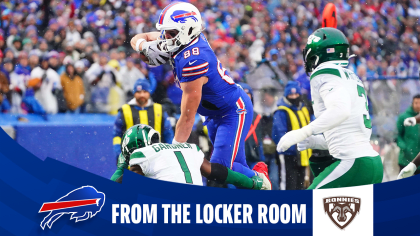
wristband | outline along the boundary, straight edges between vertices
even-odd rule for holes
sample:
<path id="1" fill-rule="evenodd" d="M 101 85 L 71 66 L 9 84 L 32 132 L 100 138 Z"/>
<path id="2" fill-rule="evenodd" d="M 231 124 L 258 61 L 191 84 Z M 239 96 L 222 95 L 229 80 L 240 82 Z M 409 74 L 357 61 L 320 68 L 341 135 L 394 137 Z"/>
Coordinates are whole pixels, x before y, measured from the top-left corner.
<path id="1" fill-rule="evenodd" d="M 144 41 L 147 41 L 144 39 L 140 39 L 138 40 L 137 40 L 135 48 L 136 51 L 138 52 L 142 51 L 139 49 L 140 44 Z"/>
<path id="2" fill-rule="evenodd" d="M 172 140 L 172 144 L 179 144 L 181 142 L 176 141 L 175 138 Z"/>

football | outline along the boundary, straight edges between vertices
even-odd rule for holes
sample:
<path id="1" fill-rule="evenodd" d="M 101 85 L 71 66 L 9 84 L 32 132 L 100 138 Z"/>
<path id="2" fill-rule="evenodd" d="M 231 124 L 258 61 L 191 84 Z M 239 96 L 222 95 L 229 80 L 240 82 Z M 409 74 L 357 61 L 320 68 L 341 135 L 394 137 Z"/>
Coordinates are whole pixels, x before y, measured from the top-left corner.
<path id="1" fill-rule="evenodd" d="M 146 63 L 151 66 L 157 66 L 165 64 L 169 60 L 170 56 L 171 55 L 167 53 L 162 51 L 160 43 L 157 41 L 151 41 L 151 43 L 149 46 L 148 52 L 146 52 L 150 55 L 148 57 L 142 52 L 140 52 L 140 59 Z M 151 61 L 148 60 L 150 59 Z"/>
<path id="2" fill-rule="evenodd" d="M 140 59 L 146 63 L 149 64 L 149 61 L 147 57 L 141 52 L 139 53 L 140 55 Z"/>

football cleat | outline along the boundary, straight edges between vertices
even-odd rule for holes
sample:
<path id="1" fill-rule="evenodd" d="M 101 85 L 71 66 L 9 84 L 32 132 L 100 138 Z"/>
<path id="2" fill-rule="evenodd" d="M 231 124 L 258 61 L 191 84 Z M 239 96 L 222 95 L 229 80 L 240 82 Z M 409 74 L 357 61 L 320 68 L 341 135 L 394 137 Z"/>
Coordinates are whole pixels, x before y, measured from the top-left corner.
<path id="1" fill-rule="evenodd" d="M 254 166 L 253 170 L 257 172 L 259 177 L 263 179 L 263 185 L 261 189 L 262 190 L 272 190 L 272 185 L 268 175 L 268 169 L 267 165 L 263 162 L 259 162 Z"/>
<path id="2" fill-rule="evenodd" d="M 263 179 L 258 176 L 254 176 L 251 178 L 253 182 L 253 186 L 252 189 L 257 190 L 261 190 L 263 185 Z"/>

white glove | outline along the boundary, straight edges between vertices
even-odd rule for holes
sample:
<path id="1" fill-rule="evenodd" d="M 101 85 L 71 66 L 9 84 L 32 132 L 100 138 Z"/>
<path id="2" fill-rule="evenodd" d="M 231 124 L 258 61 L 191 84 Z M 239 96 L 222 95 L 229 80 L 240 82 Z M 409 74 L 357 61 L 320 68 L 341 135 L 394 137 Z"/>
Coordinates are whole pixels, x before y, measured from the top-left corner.
<path id="1" fill-rule="evenodd" d="M 410 162 L 407 166 L 402 169 L 397 178 L 397 179 L 401 179 L 409 177 L 413 175 L 417 169 L 416 165 L 414 163 Z"/>
<path id="2" fill-rule="evenodd" d="M 168 53 L 161 51 L 158 47 L 158 41 L 151 41 L 149 42 L 144 42 L 142 45 L 142 51 L 144 55 L 148 58 L 149 62 L 150 65 L 155 66 L 163 65 L 164 64 L 169 60 L 170 56 Z"/>
<path id="3" fill-rule="evenodd" d="M 291 146 L 296 144 L 304 140 L 310 136 L 312 135 L 312 129 L 310 125 L 309 125 L 300 129 L 291 131 L 285 134 L 280 140 L 277 146 L 277 151 L 279 152 L 283 152 L 289 149 Z"/>
<path id="4" fill-rule="evenodd" d="M 411 118 L 406 118 L 403 123 L 405 127 L 406 126 L 415 126 L 416 124 L 416 118 L 414 117 L 409 117 Z"/>
<path id="5" fill-rule="evenodd" d="M 302 141 L 297 144 L 297 147 L 298 151 L 301 151 L 312 148 L 312 142 L 311 144 L 312 139 L 310 138 L 313 136 L 311 136 Z"/>

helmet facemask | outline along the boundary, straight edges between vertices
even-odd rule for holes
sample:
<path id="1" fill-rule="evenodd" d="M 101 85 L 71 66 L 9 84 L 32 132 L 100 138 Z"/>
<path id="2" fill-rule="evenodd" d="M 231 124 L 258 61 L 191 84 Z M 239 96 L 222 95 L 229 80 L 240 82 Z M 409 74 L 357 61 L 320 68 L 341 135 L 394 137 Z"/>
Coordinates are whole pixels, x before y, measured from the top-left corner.
<path id="1" fill-rule="evenodd" d="M 160 27 L 161 29 L 161 34 L 159 38 L 158 39 L 160 47 L 161 50 L 168 53 L 172 53 L 178 51 L 181 46 L 186 45 L 189 43 L 201 33 L 203 29 L 195 30 L 192 26 L 187 29 L 184 28 L 187 26 L 181 26 L 179 30 L 178 27 L 174 26 L 170 27 Z M 168 30 L 177 30 L 178 34 L 175 36 L 171 38 L 167 39 L 166 36 L 166 31 L 170 31 Z"/>
<path id="2" fill-rule="evenodd" d="M 303 55 L 303 57 L 305 69 L 306 74 L 309 76 L 309 72 L 310 74 L 316 67 L 319 60 L 319 57 L 316 55 L 309 55 L 311 51 L 311 47 L 308 51 L 306 48 L 304 48 L 302 53 Z"/>
<path id="3" fill-rule="evenodd" d="M 158 39 L 160 47 L 161 50 L 168 53 L 175 52 L 182 46 L 181 34 L 182 32 L 178 30 L 178 32 L 174 37 L 166 39 L 166 31 L 173 30 L 177 30 L 177 29 L 174 28 L 172 29 L 161 30 L 161 34 L 159 38 Z"/>

